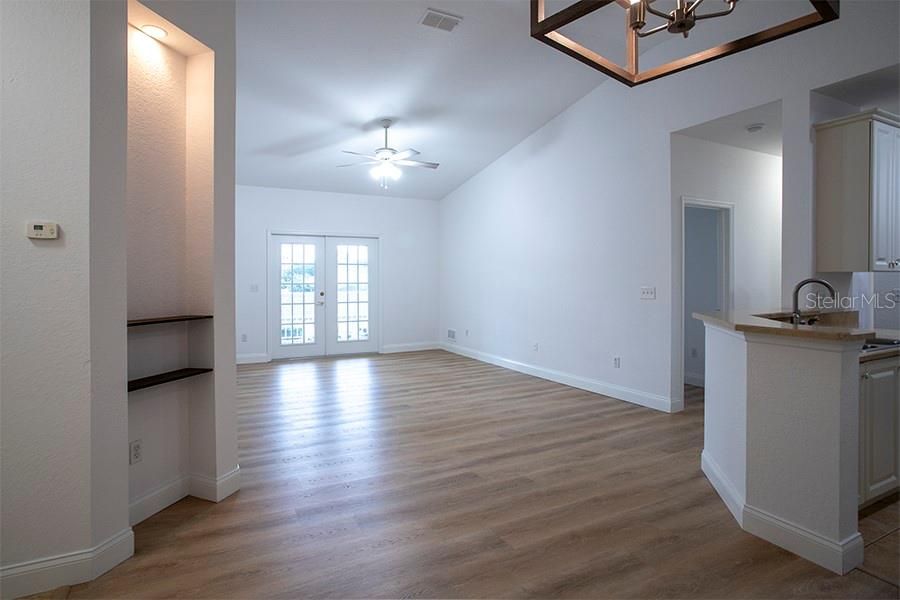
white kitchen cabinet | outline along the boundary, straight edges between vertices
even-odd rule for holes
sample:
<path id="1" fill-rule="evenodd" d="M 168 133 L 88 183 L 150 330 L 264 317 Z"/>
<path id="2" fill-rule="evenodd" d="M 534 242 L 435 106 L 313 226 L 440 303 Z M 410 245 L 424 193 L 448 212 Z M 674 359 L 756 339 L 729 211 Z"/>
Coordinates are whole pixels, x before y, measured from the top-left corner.
<path id="1" fill-rule="evenodd" d="M 816 271 L 823 272 L 900 271 L 900 118 L 878 109 L 816 125 L 815 161 L 816 203 Z"/>
<path id="2" fill-rule="evenodd" d="M 890 358 L 860 364 L 860 425 L 859 429 L 860 455 L 860 505 L 866 504 L 900 488 L 900 358 Z"/>

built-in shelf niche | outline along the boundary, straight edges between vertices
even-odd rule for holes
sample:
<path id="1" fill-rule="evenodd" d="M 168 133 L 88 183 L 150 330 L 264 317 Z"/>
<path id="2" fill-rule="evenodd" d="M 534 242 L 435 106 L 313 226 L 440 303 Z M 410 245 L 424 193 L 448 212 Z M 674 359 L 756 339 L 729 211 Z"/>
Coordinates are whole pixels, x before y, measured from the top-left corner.
<path id="1" fill-rule="evenodd" d="M 129 0 L 128 53 L 127 259 L 128 305 L 127 309 L 129 441 L 142 440 L 143 460 L 129 467 L 129 502 L 141 504 L 141 519 L 181 497 L 173 492 L 159 493 L 171 483 L 196 474 L 215 474 L 215 412 L 216 390 L 213 283 L 214 163 L 214 52 L 179 28 L 135 0 Z M 158 40 L 140 30 L 146 24 L 162 28 L 168 35 Z M 160 499 L 148 511 L 146 497 Z"/>
<path id="2" fill-rule="evenodd" d="M 129 320 L 127 324 L 128 328 L 141 327 L 146 329 L 135 331 L 129 337 L 129 357 L 151 362 L 153 366 L 129 363 L 128 391 L 132 392 L 212 372 L 211 351 L 212 344 L 210 328 L 201 326 L 212 319 L 212 315 L 173 315 Z M 158 372 L 133 378 L 132 373 L 144 371 L 148 366 L 150 370 L 165 369 Z M 210 366 L 198 366 L 197 361 Z M 188 366 L 180 366 L 186 362 Z"/>

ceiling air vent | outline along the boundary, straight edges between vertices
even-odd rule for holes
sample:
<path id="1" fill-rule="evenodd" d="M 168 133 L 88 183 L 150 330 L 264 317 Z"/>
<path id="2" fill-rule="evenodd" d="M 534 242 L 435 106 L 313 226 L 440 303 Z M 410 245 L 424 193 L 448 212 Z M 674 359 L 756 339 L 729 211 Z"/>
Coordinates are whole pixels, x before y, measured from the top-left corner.
<path id="1" fill-rule="evenodd" d="M 462 20 L 462 17 L 457 16 L 447 13 L 429 8 L 419 23 L 423 25 L 449 32 L 453 30 Z"/>

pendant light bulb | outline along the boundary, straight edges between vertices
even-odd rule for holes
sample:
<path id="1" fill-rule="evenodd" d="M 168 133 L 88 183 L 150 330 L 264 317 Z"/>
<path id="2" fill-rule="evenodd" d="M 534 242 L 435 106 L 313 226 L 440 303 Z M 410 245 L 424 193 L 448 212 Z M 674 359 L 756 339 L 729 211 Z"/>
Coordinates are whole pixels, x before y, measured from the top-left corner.
<path id="1" fill-rule="evenodd" d="M 389 179 L 395 181 L 401 177 L 402 172 L 399 168 L 387 161 L 374 167 L 369 171 L 373 179 L 385 181 Z"/>

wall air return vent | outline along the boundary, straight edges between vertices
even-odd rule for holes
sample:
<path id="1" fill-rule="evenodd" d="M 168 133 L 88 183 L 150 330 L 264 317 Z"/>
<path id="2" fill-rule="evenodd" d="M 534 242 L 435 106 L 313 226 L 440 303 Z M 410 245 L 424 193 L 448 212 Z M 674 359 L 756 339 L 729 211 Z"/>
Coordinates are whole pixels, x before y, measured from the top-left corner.
<path id="1" fill-rule="evenodd" d="M 462 17 L 457 16 L 444 12 L 429 8 L 419 23 L 423 25 L 449 32 L 453 30 L 462 20 Z"/>

